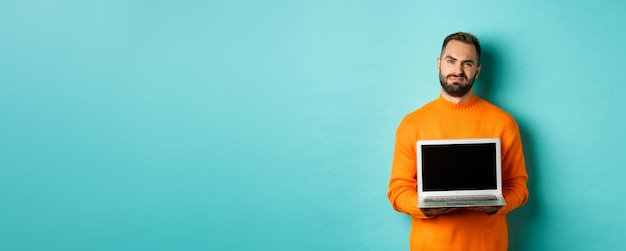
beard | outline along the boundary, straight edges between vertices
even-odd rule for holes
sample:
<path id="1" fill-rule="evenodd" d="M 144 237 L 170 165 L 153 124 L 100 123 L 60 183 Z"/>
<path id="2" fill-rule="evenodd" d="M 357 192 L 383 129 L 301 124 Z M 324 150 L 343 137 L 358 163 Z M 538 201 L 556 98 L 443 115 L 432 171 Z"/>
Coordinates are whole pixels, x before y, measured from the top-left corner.
<path id="1" fill-rule="evenodd" d="M 474 82 L 474 78 L 469 78 L 464 74 L 457 75 L 451 74 L 445 77 L 440 73 L 439 76 L 441 85 L 445 92 L 451 96 L 456 97 L 461 97 L 465 95 L 472 89 Z M 450 83 L 446 79 L 450 77 L 461 77 L 467 80 L 467 83 L 458 82 L 454 82 Z"/>

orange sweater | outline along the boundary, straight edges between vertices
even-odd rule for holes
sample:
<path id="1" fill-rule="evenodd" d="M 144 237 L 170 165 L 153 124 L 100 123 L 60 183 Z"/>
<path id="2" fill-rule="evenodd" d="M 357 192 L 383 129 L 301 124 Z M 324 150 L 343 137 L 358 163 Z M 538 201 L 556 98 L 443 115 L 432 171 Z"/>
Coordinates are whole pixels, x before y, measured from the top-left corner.
<path id="1" fill-rule="evenodd" d="M 528 191 L 526 186 L 527 176 L 518 126 L 513 117 L 501 109 L 486 101 L 475 96 L 468 100 L 459 104 L 452 103 L 440 97 L 404 117 L 397 130 L 394 155 L 388 193 L 388 197 L 394 209 L 413 217 L 410 238 L 411 250 L 508 250 L 508 231 L 505 214 L 524 204 L 528 197 Z M 508 204 L 491 216 L 481 212 L 460 209 L 447 214 L 427 218 L 417 207 L 416 154 L 416 141 L 422 139 L 485 138 L 497 138 L 501 138 L 502 156 L 503 194 Z"/>

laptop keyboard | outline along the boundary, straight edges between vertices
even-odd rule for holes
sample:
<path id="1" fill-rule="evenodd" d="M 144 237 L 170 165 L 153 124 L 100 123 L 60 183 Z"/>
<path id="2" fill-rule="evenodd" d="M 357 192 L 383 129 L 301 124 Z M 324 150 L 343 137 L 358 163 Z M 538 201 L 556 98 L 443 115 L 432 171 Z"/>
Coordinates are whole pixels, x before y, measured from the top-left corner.
<path id="1" fill-rule="evenodd" d="M 486 201 L 497 200 L 497 197 L 494 195 L 470 195 L 472 196 L 466 195 L 468 196 L 432 196 L 425 199 L 425 202 L 441 202 L 460 201 Z"/>

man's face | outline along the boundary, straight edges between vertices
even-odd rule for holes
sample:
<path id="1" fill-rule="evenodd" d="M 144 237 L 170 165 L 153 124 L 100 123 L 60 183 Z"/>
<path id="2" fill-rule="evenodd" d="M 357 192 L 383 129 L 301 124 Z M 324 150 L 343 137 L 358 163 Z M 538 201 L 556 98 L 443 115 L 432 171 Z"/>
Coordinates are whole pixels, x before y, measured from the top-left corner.
<path id="1" fill-rule="evenodd" d="M 437 68 L 439 72 L 440 82 L 445 92 L 454 97 L 461 97 L 468 93 L 471 89 L 475 80 L 479 76 L 481 66 L 478 63 L 478 56 L 474 45 L 465 43 L 455 40 L 450 40 L 442 52 L 441 57 L 437 59 Z"/>

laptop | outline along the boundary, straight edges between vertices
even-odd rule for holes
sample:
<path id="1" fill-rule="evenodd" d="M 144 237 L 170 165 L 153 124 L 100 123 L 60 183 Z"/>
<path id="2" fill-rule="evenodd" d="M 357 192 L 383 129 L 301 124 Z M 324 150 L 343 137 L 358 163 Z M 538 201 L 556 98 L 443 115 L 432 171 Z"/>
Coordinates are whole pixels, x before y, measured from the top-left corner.
<path id="1" fill-rule="evenodd" d="M 477 139 L 418 140 L 416 144 L 417 166 L 417 178 L 418 208 L 458 207 L 489 206 L 501 206 L 506 204 L 502 192 L 501 151 L 500 138 L 480 138 Z"/>

